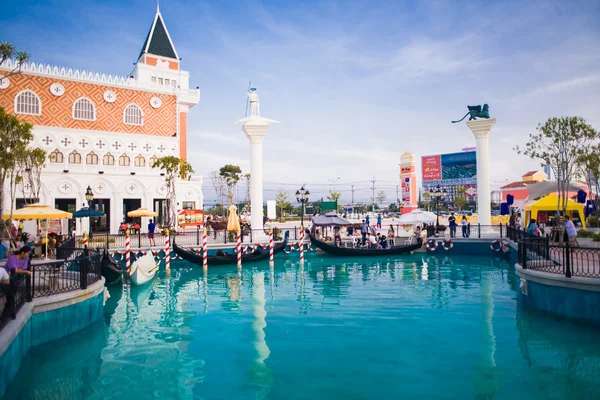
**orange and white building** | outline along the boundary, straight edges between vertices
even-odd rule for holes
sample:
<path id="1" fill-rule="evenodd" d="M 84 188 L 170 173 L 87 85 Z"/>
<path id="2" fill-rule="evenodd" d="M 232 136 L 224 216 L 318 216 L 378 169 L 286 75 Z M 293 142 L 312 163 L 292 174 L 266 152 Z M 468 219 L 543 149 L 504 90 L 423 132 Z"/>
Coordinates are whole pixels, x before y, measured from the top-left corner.
<path id="1" fill-rule="evenodd" d="M 158 8 L 132 73 L 124 77 L 34 63 L 23 65 L 21 73 L 0 80 L 0 104 L 5 110 L 34 125 L 32 146 L 40 147 L 48 152 L 48 160 L 42 174 L 42 186 L 39 202 L 72 212 L 86 205 L 85 192 L 89 184 L 95 195 L 94 207 L 107 213 L 100 220 L 100 225 L 112 233 L 117 233 L 120 222 L 126 219 L 127 211 L 145 206 L 164 215 L 166 208 L 164 176 L 151 166 L 158 158 L 169 155 L 186 158 L 188 112 L 200 102 L 200 89 L 190 89 L 189 72 L 182 70 L 179 57 Z M 194 177 L 191 181 L 179 182 L 177 186 L 177 203 L 179 209 L 201 209 L 203 205 L 202 177 Z M 8 59 L 0 68 L 0 73 L 14 69 Z M 10 198 L 5 198 L 5 207 L 9 206 Z M 26 197 L 29 188 L 23 187 Z"/>

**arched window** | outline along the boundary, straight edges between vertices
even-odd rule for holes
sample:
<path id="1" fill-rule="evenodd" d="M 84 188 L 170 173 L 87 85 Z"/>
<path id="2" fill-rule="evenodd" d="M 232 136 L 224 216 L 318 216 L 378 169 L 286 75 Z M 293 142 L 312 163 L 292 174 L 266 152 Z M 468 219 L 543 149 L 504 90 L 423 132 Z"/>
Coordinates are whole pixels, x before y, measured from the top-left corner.
<path id="1" fill-rule="evenodd" d="M 82 160 L 82 158 L 80 154 L 75 149 L 71 154 L 70 152 L 68 159 L 69 163 L 74 164 L 81 164 Z"/>
<path id="2" fill-rule="evenodd" d="M 62 152 L 61 152 L 57 149 L 54 150 L 54 151 L 50 153 L 49 158 L 51 163 L 63 163 L 64 161 L 64 157 Z"/>
<path id="3" fill-rule="evenodd" d="M 152 167 L 153 167 L 156 162 L 158 159 L 159 158 L 155 155 L 154 155 L 150 158 L 149 162 L 149 166 Z"/>
<path id="4" fill-rule="evenodd" d="M 114 156 L 110 153 L 108 153 L 103 156 L 103 164 L 106 165 L 111 166 L 115 165 L 115 160 Z"/>
<path id="5" fill-rule="evenodd" d="M 146 161 L 144 157 L 141 154 L 134 158 L 134 166 L 139 167 L 145 167 Z"/>
<path id="6" fill-rule="evenodd" d="M 95 121 L 95 108 L 92 102 L 86 98 L 80 98 L 74 103 L 72 113 L 73 119 L 80 120 L 91 121 Z"/>
<path id="7" fill-rule="evenodd" d="M 16 114 L 41 115 L 41 102 L 39 98 L 36 94 L 31 91 L 26 90 L 20 93 L 16 96 L 15 101 L 14 109 Z"/>
<path id="8" fill-rule="evenodd" d="M 90 164 L 97 165 L 99 160 L 98 155 L 92 151 L 93 152 L 88 153 L 86 157 L 86 164 Z"/>
<path id="9" fill-rule="evenodd" d="M 125 154 L 124 154 L 119 157 L 119 166 L 130 166 L 130 158 Z"/>
<path id="10" fill-rule="evenodd" d="M 124 123 L 128 125 L 134 125 L 143 126 L 143 115 L 142 111 L 140 107 L 134 104 L 130 104 L 125 108 L 124 113 Z"/>

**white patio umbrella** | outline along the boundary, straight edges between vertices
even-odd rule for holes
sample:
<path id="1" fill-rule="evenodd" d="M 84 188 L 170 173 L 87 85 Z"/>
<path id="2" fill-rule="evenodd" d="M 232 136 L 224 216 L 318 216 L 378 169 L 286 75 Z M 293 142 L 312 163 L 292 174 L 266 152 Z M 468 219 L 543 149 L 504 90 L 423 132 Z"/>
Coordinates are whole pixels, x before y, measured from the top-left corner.
<path id="1" fill-rule="evenodd" d="M 417 209 L 415 209 L 408 213 L 402 215 L 399 219 L 398 223 L 407 225 L 411 224 L 415 224 L 432 223 L 437 221 L 437 217 L 434 213 Z"/>

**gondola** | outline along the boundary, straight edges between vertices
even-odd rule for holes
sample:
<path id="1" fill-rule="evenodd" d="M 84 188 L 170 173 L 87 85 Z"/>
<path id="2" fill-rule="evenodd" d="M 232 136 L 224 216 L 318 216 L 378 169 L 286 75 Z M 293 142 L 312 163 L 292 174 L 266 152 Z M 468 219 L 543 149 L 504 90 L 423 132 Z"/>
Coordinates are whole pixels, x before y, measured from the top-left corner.
<path id="1" fill-rule="evenodd" d="M 120 263 L 115 260 L 109 253 L 105 247 L 102 255 L 101 264 L 101 269 L 102 275 L 105 279 L 105 285 L 111 285 L 122 281 L 123 275 L 123 271 Z"/>
<path id="2" fill-rule="evenodd" d="M 417 250 L 422 247 L 422 239 L 419 237 L 416 243 L 402 246 L 393 246 L 387 249 L 361 249 L 341 247 L 331 245 L 317 239 L 309 233 L 309 237 L 313 246 L 318 248 L 329 254 L 337 256 L 384 256 L 405 254 Z"/>
<path id="3" fill-rule="evenodd" d="M 194 252 L 181 248 L 176 244 L 174 238 L 173 249 L 178 256 L 185 260 L 195 264 L 202 265 L 203 263 L 203 259 L 202 254 L 198 255 Z M 251 254 L 246 254 L 242 255 L 242 264 L 261 261 L 269 259 L 269 248 L 264 249 L 258 246 Z M 237 263 L 237 258 L 235 253 L 223 256 L 219 255 L 214 256 L 210 255 L 206 258 L 209 266 L 235 264 Z M 274 246 L 274 255 L 282 251 L 288 243 L 289 231 L 285 231 L 284 241 Z"/>

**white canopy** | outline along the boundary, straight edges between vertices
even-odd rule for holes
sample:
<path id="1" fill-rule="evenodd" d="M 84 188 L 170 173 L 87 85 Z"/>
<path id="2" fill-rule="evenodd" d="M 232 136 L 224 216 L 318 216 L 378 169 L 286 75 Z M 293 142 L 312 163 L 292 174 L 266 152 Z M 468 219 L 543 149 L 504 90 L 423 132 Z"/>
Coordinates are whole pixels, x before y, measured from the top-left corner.
<path id="1" fill-rule="evenodd" d="M 415 209 L 408 213 L 402 215 L 399 219 L 400 224 L 415 224 L 432 223 L 437 221 L 437 217 L 434 213 L 417 209 Z"/>

